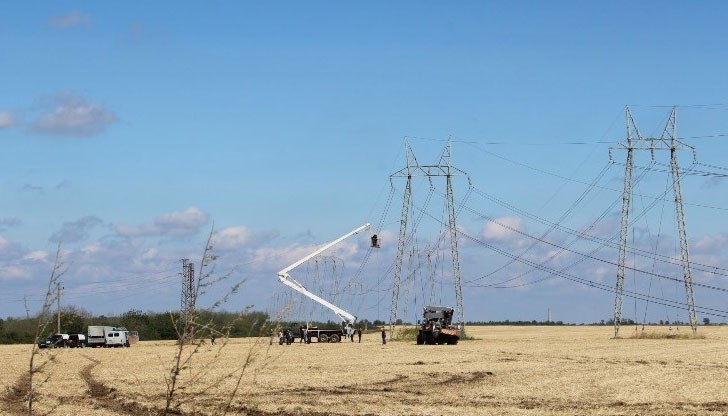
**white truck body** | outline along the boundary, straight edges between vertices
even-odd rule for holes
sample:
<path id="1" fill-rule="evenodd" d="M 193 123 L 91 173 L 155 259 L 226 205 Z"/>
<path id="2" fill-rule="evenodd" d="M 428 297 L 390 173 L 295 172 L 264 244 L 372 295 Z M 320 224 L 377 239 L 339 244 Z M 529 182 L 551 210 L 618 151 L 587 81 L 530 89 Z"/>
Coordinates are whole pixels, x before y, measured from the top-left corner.
<path id="1" fill-rule="evenodd" d="M 88 332 L 87 343 L 89 347 L 100 346 L 129 346 L 129 331 L 125 328 L 121 327 L 103 326 L 88 326 Z"/>

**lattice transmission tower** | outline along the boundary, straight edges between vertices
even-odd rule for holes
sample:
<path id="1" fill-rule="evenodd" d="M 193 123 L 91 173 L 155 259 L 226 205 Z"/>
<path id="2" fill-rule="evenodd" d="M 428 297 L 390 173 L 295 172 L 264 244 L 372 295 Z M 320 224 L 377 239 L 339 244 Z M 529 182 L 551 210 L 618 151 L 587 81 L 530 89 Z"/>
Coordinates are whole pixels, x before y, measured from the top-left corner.
<path id="1" fill-rule="evenodd" d="M 470 187 L 471 183 L 469 174 L 451 165 L 451 144 L 449 140 L 444 148 L 437 164 L 429 165 L 423 165 L 419 164 L 408 142 L 405 138 L 405 151 L 407 162 L 407 166 L 390 175 L 390 183 L 396 178 L 406 178 L 406 183 L 403 198 L 397 253 L 394 270 L 393 287 L 390 321 L 390 333 L 394 333 L 394 326 L 397 319 L 398 306 L 402 276 L 402 266 L 405 249 L 408 239 L 408 228 L 409 212 L 412 208 L 411 198 L 412 194 L 412 178 L 417 177 L 426 177 L 432 185 L 433 178 L 445 178 L 446 192 L 446 207 L 448 214 L 448 225 L 450 238 L 451 254 L 456 303 L 454 314 L 461 328 L 464 328 L 464 317 L 460 268 L 458 252 L 456 217 L 452 180 L 453 176 L 466 176 Z"/>
<path id="2" fill-rule="evenodd" d="M 676 134 L 676 110 L 674 106 L 660 137 L 645 137 L 641 136 L 628 107 L 625 108 L 627 133 L 626 144 L 622 143 L 614 149 L 627 150 L 627 157 L 625 167 L 625 172 L 621 221 L 614 314 L 614 335 L 618 336 L 621 321 L 628 233 L 633 180 L 634 150 L 650 150 L 654 161 L 654 151 L 670 150 L 670 171 L 672 179 L 677 224 L 680 243 L 681 261 L 690 322 L 693 333 L 697 332 L 697 321 L 694 298 L 694 291 L 690 265 L 688 245 L 680 182 L 680 173 L 677 155 L 678 150 L 691 150 L 695 158 L 694 148 L 679 141 Z"/>
<path id="3" fill-rule="evenodd" d="M 193 318 L 195 313 L 195 309 L 197 294 L 197 287 L 195 279 L 194 264 L 187 259 L 182 259 L 182 274 L 181 308 L 180 327 L 180 341 L 190 341 L 194 340 L 194 325 Z"/>

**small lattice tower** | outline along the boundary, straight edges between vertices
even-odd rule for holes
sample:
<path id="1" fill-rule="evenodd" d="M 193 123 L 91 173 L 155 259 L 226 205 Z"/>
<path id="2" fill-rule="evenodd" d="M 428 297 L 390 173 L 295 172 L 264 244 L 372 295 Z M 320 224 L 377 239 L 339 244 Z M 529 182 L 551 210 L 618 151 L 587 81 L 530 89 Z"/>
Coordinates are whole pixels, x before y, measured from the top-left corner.
<path id="1" fill-rule="evenodd" d="M 187 259 L 182 259 L 182 284 L 181 299 L 180 336 L 180 341 L 190 341 L 194 340 L 194 324 L 193 319 L 195 311 L 195 307 L 197 294 L 197 286 L 195 281 L 194 264 Z"/>

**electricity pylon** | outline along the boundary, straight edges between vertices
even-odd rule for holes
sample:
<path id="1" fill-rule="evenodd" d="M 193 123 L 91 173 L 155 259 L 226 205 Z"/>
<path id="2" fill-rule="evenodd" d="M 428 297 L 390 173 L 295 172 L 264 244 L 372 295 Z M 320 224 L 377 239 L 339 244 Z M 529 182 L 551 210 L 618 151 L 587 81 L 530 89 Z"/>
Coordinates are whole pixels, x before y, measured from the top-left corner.
<path id="1" fill-rule="evenodd" d="M 405 138 L 405 150 L 407 161 L 406 167 L 390 175 L 390 183 L 395 178 L 406 177 L 406 184 L 404 192 L 398 244 L 397 256 L 395 264 L 392 301 L 390 319 L 390 332 L 393 333 L 397 315 L 402 272 L 402 265 L 405 247 L 407 240 L 408 215 L 411 208 L 412 177 L 427 177 L 431 184 L 434 177 L 442 177 L 446 178 L 446 206 L 448 213 L 448 225 L 451 243 L 451 253 L 455 291 L 456 304 L 454 316 L 458 319 L 459 324 L 464 328 L 464 317 L 461 280 L 457 240 L 457 232 L 454 197 L 452 186 L 452 176 L 465 176 L 470 186 L 470 177 L 463 171 L 451 165 L 451 143 L 448 141 L 437 164 L 431 165 L 423 165 L 419 164 L 408 142 Z"/>
<path id="2" fill-rule="evenodd" d="M 680 174 L 677 156 L 677 150 L 691 149 L 695 155 L 694 149 L 678 140 L 676 134 L 676 110 L 674 106 L 660 137 L 641 137 L 628 106 L 626 109 L 627 143 L 616 148 L 627 150 L 627 161 L 625 165 L 625 173 L 620 233 L 620 242 L 618 259 L 614 314 L 614 335 L 618 336 L 621 321 L 627 241 L 633 179 L 632 174 L 634 163 L 633 150 L 650 150 L 654 159 L 654 152 L 658 150 L 669 150 L 671 159 L 670 168 L 672 178 L 678 231 L 680 242 L 681 259 L 690 323 L 693 333 L 697 332 L 697 320 L 695 308 L 693 284 L 690 266 L 689 253 L 680 182 Z"/>
<path id="3" fill-rule="evenodd" d="M 197 289 L 195 281 L 194 264 L 187 259 L 182 259 L 182 280 L 180 330 L 180 342 L 189 342 L 194 340 L 194 324 L 193 319 L 196 305 Z"/>

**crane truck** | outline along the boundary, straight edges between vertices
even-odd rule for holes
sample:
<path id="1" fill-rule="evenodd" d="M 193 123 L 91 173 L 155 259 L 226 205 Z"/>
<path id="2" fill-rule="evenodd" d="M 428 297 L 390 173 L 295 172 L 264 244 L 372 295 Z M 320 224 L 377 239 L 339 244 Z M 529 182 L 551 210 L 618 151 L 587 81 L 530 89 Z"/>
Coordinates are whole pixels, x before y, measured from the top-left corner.
<path id="1" fill-rule="evenodd" d="M 280 282 L 298 292 L 333 311 L 342 321 L 342 329 L 328 329 L 308 328 L 308 336 L 312 338 L 316 338 L 318 342 L 339 342 L 344 337 L 353 333 L 353 327 L 356 320 L 356 316 L 318 296 L 305 288 L 302 284 L 291 277 L 290 272 L 297 267 L 328 249 L 350 237 L 370 227 L 369 222 L 355 229 L 333 241 L 324 245 L 315 251 L 278 272 L 277 276 Z"/>

